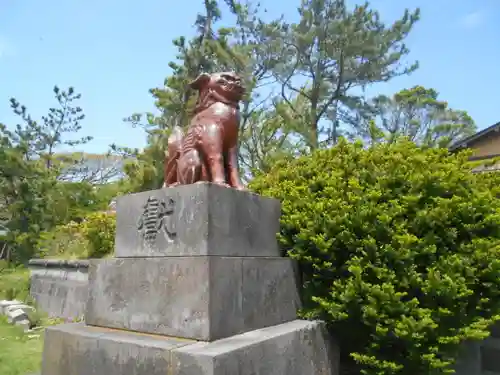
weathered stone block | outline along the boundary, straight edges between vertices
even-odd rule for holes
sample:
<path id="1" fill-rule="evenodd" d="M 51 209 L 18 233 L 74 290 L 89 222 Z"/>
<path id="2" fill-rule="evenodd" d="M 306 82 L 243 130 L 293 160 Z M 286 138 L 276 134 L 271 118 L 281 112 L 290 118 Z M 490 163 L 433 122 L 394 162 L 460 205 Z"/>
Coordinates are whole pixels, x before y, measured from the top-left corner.
<path id="1" fill-rule="evenodd" d="M 103 375 L 167 375 L 170 364 L 168 353 L 173 348 L 189 344 L 189 340 L 180 340 L 153 335 L 136 334 L 127 332 L 86 326 L 79 323 L 70 323 L 47 328 L 45 332 L 42 368 L 42 375 L 86 375 L 90 374 Z"/>
<path id="2" fill-rule="evenodd" d="M 16 300 L 1 300 L 0 303 L 0 314 L 5 314 L 6 312 L 6 308 L 10 306 L 23 304 L 23 302 Z"/>
<path id="3" fill-rule="evenodd" d="M 9 315 L 11 313 L 15 311 L 20 310 L 26 313 L 27 314 L 35 310 L 32 306 L 29 306 L 22 303 L 18 304 L 14 304 L 6 307 L 4 310 L 5 315 Z"/>
<path id="4" fill-rule="evenodd" d="M 338 352 L 327 337 L 322 323 L 296 320 L 287 323 L 246 333 L 210 343 L 199 342 L 87 326 L 80 324 L 68 324 L 47 328 L 45 335 L 45 345 L 41 375 L 82 375 L 95 374 L 118 375 L 124 374 L 145 375 L 250 375 L 258 374 L 275 375 L 338 375 Z"/>
<path id="5" fill-rule="evenodd" d="M 481 366 L 481 341 L 467 341 L 461 344 L 458 356 L 456 362 L 452 368 L 456 371 L 455 374 L 458 375 L 482 375 Z"/>
<path id="6" fill-rule="evenodd" d="M 210 343 L 201 342 L 177 348 L 172 351 L 172 374 L 179 375 L 252 375 L 256 374 L 275 375 L 338 375 L 338 351 L 335 345 L 330 341 L 322 323 L 298 320 L 283 324 L 253 331 Z"/>
<path id="7" fill-rule="evenodd" d="M 20 321 L 29 319 L 28 318 L 28 316 L 27 312 L 21 309 L 18 309 L 10 311 L 6 314 L 8 322 L 9 323 L 14 324 Z"/>
<path id="8" fill-rule="evenodd" d="M 139 258 L 108 259 L 92 261 L 89 271 L 89 296 L 85 316 L 86 324 L 210 341 L 255 329 L 282 323 L 295 319 L 299 301 L 292 260 L 285 258 L 200 256 L 195 257 Z"/>
<path id="9" fill-rule="evenodd" d="M 500 325 L 498 322 L 490 327 L 491 337 L 496 338 L 500 338 Z"/>
<path id="10" fill-rule="evenodd" d="M 490 337 L 480 343 L 480 362 L 481 374 L 500 374 L 500 340 Z"/>
<path id="11" fill-rule="evenodd" d="M 206 183 L 202 183 L 133 194 L 117 198 L 117 230 L 115 248 L 115 257 L 152 257 L 206 255 L 231 256 L 280 256 L 275 236 L 279 231 L 280 204 L 278 200 L 259 196 L 249 192 L 243 192 Z"/>
<path id="12" fill-rule="evenodd" d="M 88 295 L 88 260 L 58 260 L 32 259 L 29 263 L 31 276 L 30 279 L 30 294 L 37 304 L 38 308 L 45 312 L 51 317 L 59 317 L 69 319 L 77 319 L 82 317 L 85 309 L 85 305 Z"/>

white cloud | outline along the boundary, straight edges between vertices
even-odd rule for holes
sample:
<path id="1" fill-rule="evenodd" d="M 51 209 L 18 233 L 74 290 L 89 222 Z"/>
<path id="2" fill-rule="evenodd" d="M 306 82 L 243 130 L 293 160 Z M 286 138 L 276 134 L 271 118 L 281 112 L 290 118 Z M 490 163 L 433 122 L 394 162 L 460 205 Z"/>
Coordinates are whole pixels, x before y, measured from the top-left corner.
<path id="1" fill-rule="evenodd" d="M 479 11 L 475 11 L 469 13 L 462 18 L 460 23 L 463 27 L 471 29 L 480 26 L 484 21 L 484 17 L 485 19 L 483 12 Z"/>

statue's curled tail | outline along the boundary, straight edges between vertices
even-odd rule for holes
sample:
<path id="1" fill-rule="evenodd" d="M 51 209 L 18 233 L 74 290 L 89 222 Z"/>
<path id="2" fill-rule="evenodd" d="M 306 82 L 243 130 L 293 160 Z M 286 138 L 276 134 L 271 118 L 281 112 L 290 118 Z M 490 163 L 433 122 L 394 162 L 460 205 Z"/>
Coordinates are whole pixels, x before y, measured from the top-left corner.
<path id="1" fill-rule="evenodd" d="M 167 153 L 165 153 L 164 176 L 164 187 L 174 186 L 179 183 L 178 178 L 178 168 L 177 163 L 180 156 L 182 146 L 183 134 L 182 129 L 176 125 L 168 139 Z"/>

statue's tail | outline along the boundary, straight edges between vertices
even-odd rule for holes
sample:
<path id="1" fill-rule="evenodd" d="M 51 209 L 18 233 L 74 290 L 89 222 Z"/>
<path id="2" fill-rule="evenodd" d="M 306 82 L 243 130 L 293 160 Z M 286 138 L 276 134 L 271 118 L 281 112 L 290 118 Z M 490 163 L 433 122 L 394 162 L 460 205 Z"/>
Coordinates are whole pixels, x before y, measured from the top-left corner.
<path id="1" fill-rule="evenodd" d="M 180 156 L 181 148 L 182 147 L 183 133 L 181 127 L 175 126 L 171 134 L 168 139 L 167 150 L 165 154 L 164 169 L 164 187 L 172 186 L 178 184 L 177 173 L 177 162 Z"/>

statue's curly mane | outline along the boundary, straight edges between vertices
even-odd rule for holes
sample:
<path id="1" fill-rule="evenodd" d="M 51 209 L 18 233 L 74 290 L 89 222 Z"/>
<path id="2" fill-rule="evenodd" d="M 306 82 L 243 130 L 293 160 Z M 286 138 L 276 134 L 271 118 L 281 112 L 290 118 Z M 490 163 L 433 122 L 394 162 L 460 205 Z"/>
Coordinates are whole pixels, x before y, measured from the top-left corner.
<path id="1" fill-rule="evenodd" d="M 215 90 L 211 89 L 206 89 L 199 92 L 198 98 L 194 109 L 192 114 L 197 114 L 203 111 L 208 108 L 215 103 L 220 102 L 237 109 L 239 109 L 239 104 L 237 101 L 233 101 L 229 100 L 216 92 Z"/>

